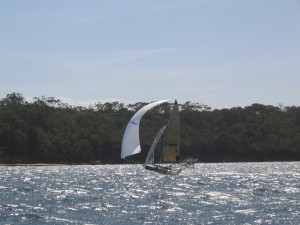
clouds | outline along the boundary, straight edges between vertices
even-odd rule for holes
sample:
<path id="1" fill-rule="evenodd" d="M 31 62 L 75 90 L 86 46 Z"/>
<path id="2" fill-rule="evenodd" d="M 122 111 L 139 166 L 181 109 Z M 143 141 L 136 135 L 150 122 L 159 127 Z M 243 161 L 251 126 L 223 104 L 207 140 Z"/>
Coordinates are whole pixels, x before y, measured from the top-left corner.
<path id="1" fill-rule="evenodd" d="M 204 102 L 213 107 L 243 105 L 256 101 L 275 105 L 277 102 L 299 104 L 298 95 L 300 50 L 299 46 L 300 32 L 298 28 L 300 16 L 293 3 L 273 0 L 271 1 L 252 1 L 245 4 L 237 1 L 220 2 L 216 1 L 90 1 L 84 4 L 80 1 L 51 1 L 47 2 L 29 1 L 18 4 L 9 1 L 1 2 L 0 29 L 4 35 L 0 35 L 0 58 L 1 94 L 5 95 L 9 92 L 19 92 L 26 96 L 63 96 L 71 102 L 88 102 L 94 99 L 121 99 L 125 102 L 149 101 L 167 98 L 177 98 L 181 101 L 191 101 Z"/>
<path id="2" fill-rule="evenodd" d="M 23 66 L 27 68 L 34 64 L 36 68 L 37 67 L 42 66 L 46 71 L 46 69 L 57 72 L 62 71 L 68 74 L 79 74 L 77 73 L 86 74 L 92 74 L 95 72 L 100 72 L 102 67 L 109 66 L 116 66 L 116 65 L 132 61 L 136 61 L 157 56 L 175 51 L 175 49 L 167 48 L 160 49 L 151 49 L 123 51 L 114 51 L 97 53 L 95 52 L 91 54 L 87 52 L 78 52 L 71 55 L 67 53 L 57 54 L 41 52 L 24 52 L 16 50 L 10 51 L 6 55 L 2 55 L 3 60 L 18 62 L 27 62 Z M 24 67 L 19 69 L 25 69 Z"/>

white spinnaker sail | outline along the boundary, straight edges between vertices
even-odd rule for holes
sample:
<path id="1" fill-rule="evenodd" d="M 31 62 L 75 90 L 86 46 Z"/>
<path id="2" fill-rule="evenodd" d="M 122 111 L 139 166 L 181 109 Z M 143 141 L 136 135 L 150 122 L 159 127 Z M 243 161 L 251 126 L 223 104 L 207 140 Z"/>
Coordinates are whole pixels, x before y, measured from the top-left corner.
<path id="1" fill-rule="evenodd" d="M 163 103 L 170 101 L 170 99 L 166 100 L 162 100 L 151 103 L 143 107 L 132 117 L 127 126 L 123 137 L 122 143 L 121 154 L 121 158 L 124 158 L 123 159 L 128 156 L 139 153 L 141 150 L 139 136 L 139 124 L 142 117 L 147 111 Z"/>
<path id="2" fill-rule="evenodd" d="M 166 125 L 160 129 L 156 136 L 148 153 L 145 163 L 145 165 L 152 164 L 154 164 L 154 156 L 155 148 L 164 131 L 166 127 Z"/>

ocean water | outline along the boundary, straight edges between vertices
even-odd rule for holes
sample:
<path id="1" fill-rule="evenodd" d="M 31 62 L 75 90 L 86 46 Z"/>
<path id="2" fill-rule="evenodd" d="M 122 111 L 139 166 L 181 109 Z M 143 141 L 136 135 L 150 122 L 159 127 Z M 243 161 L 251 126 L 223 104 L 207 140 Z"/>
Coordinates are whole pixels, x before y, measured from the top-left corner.
<path id="1" fill-rule="evenodd" d="M 274 163 L 236 163 L 196 164 L 194 169 L 185 170 L 179 175 L 169 176 L 157 174 L 143 169 L 141 165 L 62 166 L 21 167 L 0 167 L 0 224 L 158 224 L 300 224 L 300 162 L 276 162 Z"/>

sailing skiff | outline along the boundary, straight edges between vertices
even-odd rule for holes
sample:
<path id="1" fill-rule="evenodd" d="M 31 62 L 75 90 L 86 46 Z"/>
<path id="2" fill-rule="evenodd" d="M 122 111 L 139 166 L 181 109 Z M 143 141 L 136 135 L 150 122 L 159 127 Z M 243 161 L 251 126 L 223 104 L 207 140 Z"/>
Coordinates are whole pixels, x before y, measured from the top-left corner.
<path id="1" fill-rule="evenodd" d="M 191 164 L 191 161 L 184 163 L 179 163 L 180 143 L 180 127 L 179 110 L 177 101 L 175 100 L 169 119 L 168 124 L 161 128 L 157 134 L 149 151 L 144 165 L 145 169 L 163 174 L 178 174 L 185 168 Z M 125 159 L 128 156 L 140 153 L 141 149 L 139 137 L 139 127 L 140 121 L 143 116 L 146 112 L 159 105 L 163 103 L 169 102 L 171 100 L 160 100 L 149 104 L 140 109 L 131 119 L 128 124 L 125 131 L 122 142 L 121 154 L 121 158 Z M 163 145 L 161 161 L 158 163 L 154 163 L 154 154 L 156 147 L 156 145 L 164 133 L 165 133 L 164 145 Z"/>

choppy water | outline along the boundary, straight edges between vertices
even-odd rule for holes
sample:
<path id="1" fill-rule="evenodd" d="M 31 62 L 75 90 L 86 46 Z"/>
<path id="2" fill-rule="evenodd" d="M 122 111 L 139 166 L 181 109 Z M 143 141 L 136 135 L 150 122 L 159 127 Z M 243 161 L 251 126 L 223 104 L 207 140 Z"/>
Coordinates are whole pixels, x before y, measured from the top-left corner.
<path id="1" fill-rule="evenodd" d="M 300 224 L 300 161 L 291 163 L 241 163 L 219 164 L 197 164 L 194 170 L 184 171 L 181 175 L 170 176 L 160 175 L 143 169 L 141 165 L 79 166 L 20 167 L 0 167 L 0 224 Z"/>

